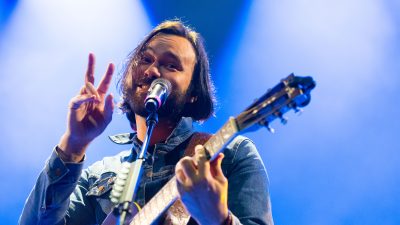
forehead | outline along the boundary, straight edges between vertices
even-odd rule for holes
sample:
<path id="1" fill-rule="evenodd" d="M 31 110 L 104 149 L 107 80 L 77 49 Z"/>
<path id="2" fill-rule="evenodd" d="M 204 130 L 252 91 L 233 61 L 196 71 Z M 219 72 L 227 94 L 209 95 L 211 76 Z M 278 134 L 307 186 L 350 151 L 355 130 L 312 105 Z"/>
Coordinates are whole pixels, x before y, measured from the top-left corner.
<path id="1" fill-rule="evenodd" d="M 191 43 L 186 38 L 179 36 L 175 35 L 163 34 L 158 34 L 150 40 L 144 49 L 144 51 L 149 51 L 154 53 L 157 55 L 174 55 L 184 62 L 188 63 L 192 63 L 194 64 L 196 56 L 195 57 L 195 52 Z"/>

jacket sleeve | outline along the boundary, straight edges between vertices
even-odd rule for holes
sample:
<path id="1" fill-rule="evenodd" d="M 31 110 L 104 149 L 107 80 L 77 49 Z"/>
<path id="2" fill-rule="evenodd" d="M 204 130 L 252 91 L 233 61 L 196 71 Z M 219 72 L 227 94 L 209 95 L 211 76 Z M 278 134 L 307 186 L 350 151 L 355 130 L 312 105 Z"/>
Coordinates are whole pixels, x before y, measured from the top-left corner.
<path id="1" fill-rule="evenodd" d="M 22 213 L 19 220 L 19 224 L 23 225 L 40 224 L 94 224 L 94 222 L 86 220 L 94 219 L 93 212 L 86 197 L 88 186 L 87 177 L 84 172 L 81 177 L 83 163 L 64 163 L 54 149 L 44 168 L 40 174 L 33 189 L 25 203 Z M 79 218 L 80 221 L 72 220 L 69 218 Z"/>
<path id="2" fill-rule="evenodd" d="M 258 224 L 267 225 L 272 225 L 273 223 L 269 190 L 269 186 L 267 173 L 261 158 L 253 142 L 249 139 L 240 136 L 234 140 L 230 147 L 228 145 L 228 151 L 225 150 L 226 160 L 223 164 L 223 168 L 227 178 L 228 178 L 228 207 L 232 214 L 232 220 L 235 225 L 243 224 L 248 225 Z"/>

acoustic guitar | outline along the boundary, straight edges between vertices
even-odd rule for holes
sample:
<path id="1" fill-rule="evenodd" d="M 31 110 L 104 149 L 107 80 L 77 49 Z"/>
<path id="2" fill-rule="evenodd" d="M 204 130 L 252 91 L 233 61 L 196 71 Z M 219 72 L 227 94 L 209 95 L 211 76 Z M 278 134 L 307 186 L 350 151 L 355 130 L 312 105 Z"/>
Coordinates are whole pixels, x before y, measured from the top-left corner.
<path id="1" fill-rule="evenodd" d="M 287 120 L 283 115 L 293 109 L 296 113 L 303 111 L 301 109 L 309 104 L 310 100 L 310 92 L 316 85 L 312 77 L 302 77 L 291 74 L 283 79 L 275 86 L 255 101 L 241 113 L 236 117 L 230 117 L 226 123 L 203 145 L 211 155 L 211 161 L 217 156 L 232 139 L 240 133 L 247 131 L 253 131 L 261 127 L 265 127 L 271 132 L 275 132 L 269 125 L 276 119 L 280 119 L 281 123 L 286 124 Z M 178 193 L 175 176 L 170 179 L 152 199 L 140 210 L 137 204 L 132 204 L 132 216 L 127 224 L 132 225 L 147 225 L 152 223 L 178 199 Z M 126 174 L 129 169 L 129 163 L 123 165 L 123 168 L 117 178 L 111 196 L 112 202 L 118 202 L 118 192 L 123 189 L 124 179 L 127 179 Z M 111 212 L 106 218 L 102 224 L 105 225 L 113 225 L 118 224 L 116 216 Z"/>

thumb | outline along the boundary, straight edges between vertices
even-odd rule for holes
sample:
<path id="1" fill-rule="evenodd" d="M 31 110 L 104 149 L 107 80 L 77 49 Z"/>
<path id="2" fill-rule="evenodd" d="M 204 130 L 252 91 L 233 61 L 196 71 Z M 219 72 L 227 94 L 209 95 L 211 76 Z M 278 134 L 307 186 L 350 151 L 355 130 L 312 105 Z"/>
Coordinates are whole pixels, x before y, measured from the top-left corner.
<path id="1" fill-rule="evenodd" d="M 226 179 L 226 178 L 223 173 L 221 166 L 222 161 L 224 157 L 224 155 L 223 153 L 219 153 L 217 157 L 210 163 L 210 167 L 212 174 L 214 178 L 220 181 L 225 181 Z"/>

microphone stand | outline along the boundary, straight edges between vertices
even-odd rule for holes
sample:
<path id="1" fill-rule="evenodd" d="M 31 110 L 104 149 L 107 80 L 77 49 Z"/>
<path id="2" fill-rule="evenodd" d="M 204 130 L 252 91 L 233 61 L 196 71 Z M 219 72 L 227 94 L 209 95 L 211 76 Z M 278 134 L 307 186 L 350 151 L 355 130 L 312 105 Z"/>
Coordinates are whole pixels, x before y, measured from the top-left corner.
<path id="1" fill-rule="evenodd" d="M 155 111 L 150 113 L 146 119 L 146 123 L 147 127 L 146 135 L 139 153 L 136 160 L 131 164 L 125 186 L 120 199 L 120 203 L 117 210 L 113 211 L 117 214 L 117 224 L 124 225 L 127 215 L 131 213 L 130 206 L 137 191 L 142 172 L 142 165 L 146 158 L 147 149 L 149 144 L 150 139 L 154 128 L 158 122 L 158 115 Z"/>

